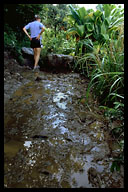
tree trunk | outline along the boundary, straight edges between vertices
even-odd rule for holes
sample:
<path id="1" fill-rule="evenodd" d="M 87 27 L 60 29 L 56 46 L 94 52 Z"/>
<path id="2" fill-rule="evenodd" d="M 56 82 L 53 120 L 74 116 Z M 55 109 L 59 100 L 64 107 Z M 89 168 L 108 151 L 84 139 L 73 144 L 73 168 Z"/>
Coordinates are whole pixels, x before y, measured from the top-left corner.
<path id="1" fill-rule="evenodd" d="M 56 36 L 56 24 L 55 26 L 55 38 Z"/>

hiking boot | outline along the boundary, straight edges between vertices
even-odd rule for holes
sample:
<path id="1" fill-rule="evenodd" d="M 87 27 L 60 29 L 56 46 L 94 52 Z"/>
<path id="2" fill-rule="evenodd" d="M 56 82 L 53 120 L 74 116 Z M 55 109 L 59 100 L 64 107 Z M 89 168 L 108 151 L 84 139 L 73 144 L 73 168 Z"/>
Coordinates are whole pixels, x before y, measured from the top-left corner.
<path id="1" fill-rule="evenodd" d="M 34 66 L 33 71 L 38 71 L 40 67 L 39 65 L 35 67 Z"/>

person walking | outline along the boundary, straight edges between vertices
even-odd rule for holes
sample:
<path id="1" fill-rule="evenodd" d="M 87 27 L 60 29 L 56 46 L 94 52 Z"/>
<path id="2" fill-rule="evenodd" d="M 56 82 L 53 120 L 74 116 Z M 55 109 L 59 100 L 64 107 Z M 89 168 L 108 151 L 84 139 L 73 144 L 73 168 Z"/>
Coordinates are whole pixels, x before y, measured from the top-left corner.
<path id="1" fill-rule="evenodd" d="M 41 35 L 44 31 L 45 30 L 45 26 L 41 23 L 41 19 L 39 15 L 35 15 L 35 21 L 28 23 L 23 29 L 23 30 L 30 40 L 31 42 L 31 48 L 33 48 L 34 54 L 34 70 L 39 68 L 38 62 L 39 62 L 40 55 L 41 49 L 43 46 L 41 42 L 42 40 L 42 35 Z M 31 36 L 29 35 L 27 31 L 29 28 L 30 30 Z"/>

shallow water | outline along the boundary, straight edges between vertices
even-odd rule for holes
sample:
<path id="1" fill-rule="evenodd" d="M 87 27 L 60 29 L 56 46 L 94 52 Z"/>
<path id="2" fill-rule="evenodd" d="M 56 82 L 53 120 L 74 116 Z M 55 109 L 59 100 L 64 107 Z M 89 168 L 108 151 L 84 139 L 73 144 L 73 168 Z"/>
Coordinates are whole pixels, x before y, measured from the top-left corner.
<path id="1" fill-rule="evenodd" d="M 111 150 L 118 150 L 119 146 L 115 145 L 114 149 L 110 149 L 107 139 L 109 137 L 108 133 L 104 131 L 107 125 L 105 122 L 103 115 L 99 114 L 99 109 L 97 104 L 90 98 L 89 108 L 80 102 L 80 98 L 85 95 L 87 84 L 87 80 L 82 78 L 79 74 L 75 73 L 60 74 L 56 74 L 41 72 L 24 71 L 21 74 L 24 80 L 17 88 L 6 102 L 5 105 L 5 115 L 4 119 L 5 131 L 4 135 L 5 169 L 5 179 L 4 181 L 5 187 L 12 188 L 64 188 L 123 188 L 123 168 L 118 172 L 111 173 L 110 168 L 112 163 Z M 41 80 L 35 80 L 39 76 Z"/>

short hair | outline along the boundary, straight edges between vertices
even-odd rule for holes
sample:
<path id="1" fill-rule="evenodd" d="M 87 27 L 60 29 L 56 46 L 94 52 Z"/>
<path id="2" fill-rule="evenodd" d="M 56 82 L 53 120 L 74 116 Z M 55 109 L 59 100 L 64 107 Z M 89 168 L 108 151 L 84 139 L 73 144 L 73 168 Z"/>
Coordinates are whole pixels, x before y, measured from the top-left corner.
<path id="1" fill-rule="evenodd" d="M 35 15 L 35 20 L 40 19 L 41 19 L 39 15 Z"/>

